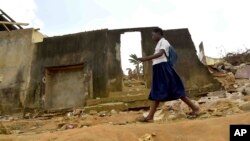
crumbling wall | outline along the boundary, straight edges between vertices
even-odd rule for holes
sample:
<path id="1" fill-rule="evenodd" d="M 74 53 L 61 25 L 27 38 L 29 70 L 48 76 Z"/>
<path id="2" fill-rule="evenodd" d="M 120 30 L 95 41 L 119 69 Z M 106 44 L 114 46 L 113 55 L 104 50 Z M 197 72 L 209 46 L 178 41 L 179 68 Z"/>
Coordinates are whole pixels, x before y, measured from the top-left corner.
<path id="1" fill-rule="evenodd" d="M 84 74 L 83 74 L 87 82 L 83 85 L 87 87 L 87 92 L 85 91 L 85 95 L 87 94 L 89 98 L 104 97 L 108 97 L 108 90 L 107 86 L 108 82 L 108 75 L 107 58 L 107 53 L 108 51 L 106 43 L 107 41 L 107 30 L 97 30 L 99 31 L 94 31 L 58 36 L 46 38 L 44 40 L 42 43 L 38 44 L 38 49 L 36 63 L 35 61 L 36 66 L 33 71 L 33 77 L 35 81 L 34 83 L 37 84 L 42 83 L 43 90 L 46 85 L 46 81 L 45 74 L 46 68 L 53 67 L 68 66 L 72 66 L 76 65 L 83 64 L 84 68 L 83 70 Z M 45 89 L 42 95 L 46 94 Z M 45 82 L 41 81 L 45 78 Z M 61 92 L 65 91 L 61 88 Z M 57 92 L 60 93 L 60 91 Z"/>
<path id="2" fill-rule="evenodd" d="M 121 60 L 120 43 L 121 45 L 120 36 L 121 32 L 113 30 L 115 31 L 108 31 L 107 45 L 108 49 L 107 55 L 108 59 L 107 61 L 108 69 L 108 88 L 110 92 L 117 91 L 122 91 L 122 87 L 123 72 L 121 66 Z"/>
<path id="3" fill-rule="evenodd" d="M 46 88 L 50 91 L 53 90 L 52 94 L 47 99 L 48 101 L 61 94 L 67 89 L 69 94 L 69 90 L 65 86 L 72 84 L 83 88 L 76 91 L 90 98 L 107 97 L 110 91 L 122 91 L 122 81 L 123 75 L 121 67 L 120 35 L 126 32 L 141 32 L 142 51 L 143 57 L 154 53 L 155 44 L 151 38 L 152 27 L 147 28 L 135 28 L 127 29 L 107 30 L 107 29 L 45 38 L 43 42 L 36 44 L 34 42 L 43 40 L 38 34 L 34 34 L 34 30 L 20 30 L 8 32 L 0 32 L 0 46 L 1 50 L 0 55 L 0 108 L 9 107 L 13 109 L 22 105 L 26 107 L 43 106 L 44 102 L 44 96 L 46 100 Z M 164 30 L 167 40 L 176 48 L 179 58 L 176 66 L 176 70 L 180 75 L 190 96 L 196 95 L 206 91 L 212 91 L 219 88 L 219 83 L 212 78 L 206 67 L 202 65 L 197 56 L 195 48 L 188 29 Z M 143 66 L 144 68 L 144 78 L 149 89 L 151 85 L 152 69 L 152 62 L 145 62 Z M 51 72 L 51 68 L 59 68 L 64 70 L 69 67 L 80 66 L 84 66 L 79 70 L 57 71 L 61 73 L 46 73 Z M 63 81 L 68 79 L 73 79 L 62 83 L 55 82 L 58 81 Z M 72 104 L 61 105 L 60 102 L 58 107 L 68 106 Z M 62 89 L 58 89 L 57 85 L 61 85 Z M 78 106 L 85 103 L 79 102 Z M 51 84 L 53 87 L 45 87 Z M 52 77 L 47 74 L 53 75 Z M 74 87 L 68 87 L 72 89 Z"/>
<path id="4" fill-rule="evenodd" d="M 28 94 L 32 91 L 32 87 L 30 81 L 31 64 L 34 57 L 35 47 L 34 43 L 35 41 L 33 35 L 35 31 L 32 29 L 27 29 L 23 30 L 14 30 L 9 32 L 5 31 L 0 32 L 0 78 L 1 76 L 0 85 L 0 110 L 8 113 L 17 110 L 21 107 L 24 106 L 25 100 Z"/>

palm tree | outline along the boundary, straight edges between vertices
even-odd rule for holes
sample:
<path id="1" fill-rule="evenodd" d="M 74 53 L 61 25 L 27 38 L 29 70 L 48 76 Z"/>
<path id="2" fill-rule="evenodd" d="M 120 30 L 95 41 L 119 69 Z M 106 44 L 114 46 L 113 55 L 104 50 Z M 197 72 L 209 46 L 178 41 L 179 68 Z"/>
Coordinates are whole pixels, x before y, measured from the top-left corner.
<path id="1" fill-rule="evenodd" d="M 140 61 L 139 63 L 138 58 L 136 54 L 131 54 L 130 57 L 129 62 L 130 60 L 130 63 L 134 64 L 136 69 L 137 77 L 139 80 L 140 69 L 140 65 L 139 67 Z"/>

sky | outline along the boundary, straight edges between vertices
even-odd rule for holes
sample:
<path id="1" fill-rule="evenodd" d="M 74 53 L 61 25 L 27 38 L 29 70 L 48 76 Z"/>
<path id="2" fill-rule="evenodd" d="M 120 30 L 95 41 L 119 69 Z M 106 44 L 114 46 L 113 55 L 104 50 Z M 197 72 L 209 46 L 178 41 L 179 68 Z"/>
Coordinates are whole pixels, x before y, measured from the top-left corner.
<path id="1" fill-rule="evenodd" d="M 228 52 L 245 50 L 246 48 L 250 49 L 250 42 L 249 38 L 250 28 L 249 29 L 250 22 L 249 18 L 250 8 L 249 9 L 250 4 L 248 0 L 164 0 L 21 0 L 0 0 L 0 8 L 2 9 L 18 22 L 23 22 L 30 23 L 29 27 L 40 28 L 42 33 L 48 36 L 53 36 L 106 28 L 111 29 L 137 27 L 158 26 L 164 29 L 188 28 L 192 37 L 194 43 L 197 48 L 201 41 L 203 41 L 206 55 L 212 57 L 220 57 Z M 140 40 L 140 35 L 135 33 L 125 37 L 125 42 L 130 41 L 129 46 L 136 46 Z M 135 52 L 140 56 L 140 48 L 134 48 Z M 126 50 L 131 54 L 133 53 L 131 49 Z"/>

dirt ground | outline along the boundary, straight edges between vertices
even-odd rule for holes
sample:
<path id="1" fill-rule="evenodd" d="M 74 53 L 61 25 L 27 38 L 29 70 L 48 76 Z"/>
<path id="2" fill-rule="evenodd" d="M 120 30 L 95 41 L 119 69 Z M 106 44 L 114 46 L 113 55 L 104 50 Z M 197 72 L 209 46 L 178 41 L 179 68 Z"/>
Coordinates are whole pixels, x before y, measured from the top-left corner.
<path id="1" fill-rule="evenodd" d="M 250 113 L 248 112 L 242 114 L 233 115 L 226 117 L 212 118 L 204 120 L 205 119 L 193 120 L 188 120 L 176 122 L 168 123 L 134 123 L 123 125 L 102 124 L 94 125 L 89 127 L 72 129 L 63 131 L 49 131 L 39 134 L 33 133 L 17 135 L 1 135 L 0 138 L 1 141 L 60 141 L 58 140 L 65 141 L 71 140 L 76 141 L 137 141 L 145 135 L 148 136 L 148 140 L 159 141 L 216 141 L 229 141 L 229 124 L 250 124 Z M 122 115 L 123 118 L 132 119 L 135 115 L 132 113 L 126 116 Z M 54 124 L 50 123 L 51 126 L 55 126 L 56 121 Z M 116 117 L 119 119 L 122 117 Z M 116 118 L 112 119 L 116 121 Z M 34 120 L 29 122 L 35 122 Z"/>

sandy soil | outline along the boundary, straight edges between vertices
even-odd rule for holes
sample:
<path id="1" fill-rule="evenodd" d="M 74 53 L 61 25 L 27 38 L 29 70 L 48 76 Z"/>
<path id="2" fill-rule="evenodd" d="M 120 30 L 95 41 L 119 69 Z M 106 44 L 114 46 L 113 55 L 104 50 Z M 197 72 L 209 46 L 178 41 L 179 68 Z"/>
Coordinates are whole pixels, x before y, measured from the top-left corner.
<path id="1" fill-rule="evenodd" d="M 199 119 L 180 121 L 168 123 L 162 123 L 158 122 L 154 123 L 130 123 L 123 125 L 116 125 L 108 123 L 99 124 L 88 127 L 82 128 L 70 129 L 62 131 L 49 131 L 42 133 L 37 134 L 33 133 L 16 135 L 1 135 L 0 138 L 1 141 L 66 141 L 70 140 L 77 141 L 138 141 L 139 138 L 146 134 L 155 134 L 155 136 L 148 140 L 159 141 L 215 141 L 229 141 L 229 124 L 250 124 L 250 112 L 224 117 L 204 119 Z M 136 114 L 132 114 L 133 118 Z"/>

